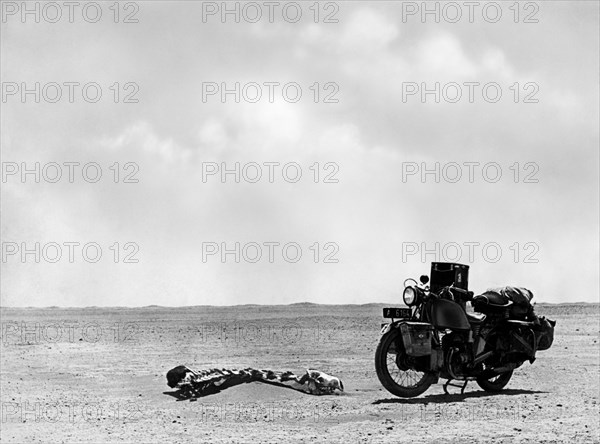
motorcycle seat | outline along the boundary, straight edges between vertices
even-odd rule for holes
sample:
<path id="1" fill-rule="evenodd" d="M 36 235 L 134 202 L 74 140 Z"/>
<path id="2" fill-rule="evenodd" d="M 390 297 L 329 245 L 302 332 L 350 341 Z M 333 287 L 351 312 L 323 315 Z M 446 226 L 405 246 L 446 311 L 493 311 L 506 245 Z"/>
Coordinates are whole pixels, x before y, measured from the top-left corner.
<path id="1" fill-rule="evenodd" d="M 476 313 L 467 313 L 466 312 L 469 323 L 473 325 L 474 324 L 479 324 L 483 322 L 486 318 L 486 314 Z"/>
<path id="2" fill-rule="evenodd" d="M 474 297 L 473 300 L 474 303 L 482 303 L 486 305 L 491 305 L 501 307 L 507 307 L 513 304 L 509 299 L 509 298 L 501 294 L 493 292 L 486 292 L 482 294 Z"/>

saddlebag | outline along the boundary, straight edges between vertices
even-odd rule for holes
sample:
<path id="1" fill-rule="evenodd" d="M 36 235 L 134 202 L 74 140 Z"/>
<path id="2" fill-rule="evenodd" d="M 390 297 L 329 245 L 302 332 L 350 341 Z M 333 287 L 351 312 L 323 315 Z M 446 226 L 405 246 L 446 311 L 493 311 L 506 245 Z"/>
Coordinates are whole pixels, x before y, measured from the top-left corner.
<path id="1" fill-rule="evenodd" d="M 433 325 L 428 323 L 414 322 L 401 322 L 399 326 L 405 350 L 408 356 L 426 356 L 431 355 L 432 349 L 432 341 Z"/>
<path id="2" fill-rule="evenodd" d="M 537 350 L 540 351 L 546 350 L 550 348 L 553 342 L 554 336 L 554 328 L 556 324 L 556 321 L 551 320 L 542 316 L 538 318 L 540 323 L 535 329 L 534 332 L 536 337 L 537 345 Z"/>

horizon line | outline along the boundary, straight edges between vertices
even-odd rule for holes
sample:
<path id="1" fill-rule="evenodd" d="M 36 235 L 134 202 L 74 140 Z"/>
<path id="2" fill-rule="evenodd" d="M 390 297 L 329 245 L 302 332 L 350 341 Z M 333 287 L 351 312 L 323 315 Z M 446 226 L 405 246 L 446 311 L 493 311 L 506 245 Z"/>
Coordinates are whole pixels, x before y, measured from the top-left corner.
<path id="1" fill-rule="evenodd" d="M 0 309 L 98 309 L 102 308 L 125 309 L 164 308 L 169 309 L 186 308 L 207 307 L 216 308 L 239 307 L 245 307 L 252 306 L 256 307 L 287 306 L 303 305 L 320 306 L 364 306 L 373 305 L 406 306 L 401 303 L 378 302 L 339 304 L 325 304 L 310 302 L 296 302 L 285 304 L 245 304 L 215 305 L 205 304 L 172 306 L 151 304 L 143 306 L 108 306 L 98 305 L 76 306 L 60 306 L 56 305 L 48 306 L 10 306 L 0 305 Z M 578 302 L 562 302 L 558 303 L 548 302 L 534 302 L 534 305 L 552 305 L 556 306 L 565 305 L 600 305 L 600 301 L 596 302 L 576 301 Z"/>

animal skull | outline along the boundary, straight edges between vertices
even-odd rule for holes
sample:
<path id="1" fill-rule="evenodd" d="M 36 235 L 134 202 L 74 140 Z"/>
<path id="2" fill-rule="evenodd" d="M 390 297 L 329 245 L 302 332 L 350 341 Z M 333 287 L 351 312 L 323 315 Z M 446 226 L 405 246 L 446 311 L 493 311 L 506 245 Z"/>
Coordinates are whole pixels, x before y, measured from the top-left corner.
<path id="1" fill-rule="evenodd" d="M 309 380 L 309 385 L 311 381 L 315 383 L 318 389 L 327 391 L 332 392 L 337 389 L 337 390 L 344 391 L 343 383 L 338 377 L 332 376 L 320 371 L 307 369 L 307 373 Z"/>

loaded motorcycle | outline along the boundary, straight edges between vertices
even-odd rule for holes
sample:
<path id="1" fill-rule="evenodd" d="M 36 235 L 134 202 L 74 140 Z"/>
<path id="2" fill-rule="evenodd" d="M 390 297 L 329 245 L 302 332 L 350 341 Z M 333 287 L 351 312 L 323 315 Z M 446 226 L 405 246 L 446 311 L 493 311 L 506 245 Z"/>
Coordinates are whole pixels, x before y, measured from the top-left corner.
<path id="1" fill-rule="evenodd" d="M 443 387 L 445 394 L 449 385 L 460 387 L 463 394 L 468 381 L 475 380 L 482 389 L 492 392 L 500 391 L 507 385 L 515 369 L 521 366 L 527 359 L 532 364 L 538 351 L 547 349 L 552 345 L 555 322 L 535 315 L 531 301 L 532 293 L 525 288 L 507 287 L 488 291 L 476 296 L 468 288 L 468 265 L 434 262 L 431 266 L 431 283 L 427 275 L 420 276 L 420 284 L 413 279 L 406 279 L 403 297 L 406 308 L 383 308 L 383 315 L 392 321 L 382 324 L 382 334 L 375 354 L 375 365 L 378 378 L 384 387 L 391 393 L 400 397 L 414 397 L 423 393 L 441 378 L 448 380 Z M 468 301 L 475 311 L 471 314 L 466 308 Z M 451 381 L 462 381 L 461 385 Z"/>

